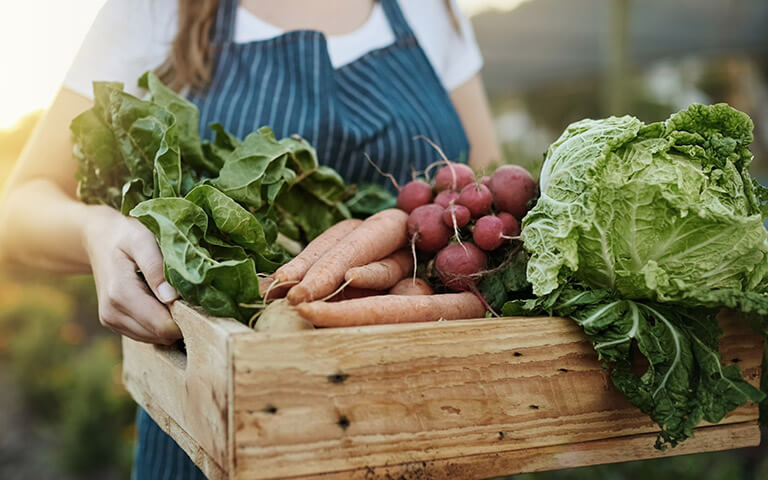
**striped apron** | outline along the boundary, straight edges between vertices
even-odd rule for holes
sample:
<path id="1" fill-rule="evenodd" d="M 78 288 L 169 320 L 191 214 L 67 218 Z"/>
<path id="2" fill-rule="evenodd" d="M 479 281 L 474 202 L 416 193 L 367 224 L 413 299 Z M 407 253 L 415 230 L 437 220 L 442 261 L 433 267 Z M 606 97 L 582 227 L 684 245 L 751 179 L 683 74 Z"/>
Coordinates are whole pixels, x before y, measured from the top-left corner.
<path id="1" fill-rule="evenodd" d="M 233 39 L 238 0 L 220 0 L 213 40 L 216 56 L 211 83 L 205 90 L 191 93 L 189 97 L 200 109 L 200 135 L 211 139 L 208 123 L 219 122 L 229 131 L 241 138 L 263 125 L 270 125 L 279 139 L 297 132 L 316 147 L 320 163 L 334 168 L 350 183 L 386 183 L 364 157 L 366 152 L 383 171 L 391 172 L 402 184 L 410 178 L 411 168 L 422 170 L 442 157 L 426 141 L 413 139 L 422 134 L 440 146 L 448 158 L 465 162 L 469 153 L 469 143 L 448 95 L 405 19 L 396 0 L 379 0 L 395 37 L 394 44 L 374 50 L 339 68 L 334 68 L 329 57 L 325 36 L 320 32 L 308 30 L 291 31 L 274 38 L 245 43 L 235 43 Z M 137 480 L 180 480 L 205 478 L 187 456 L 151 419 L 144 411 L 140 410 L 137 417 L 138 441 L 132 479 Z"/>

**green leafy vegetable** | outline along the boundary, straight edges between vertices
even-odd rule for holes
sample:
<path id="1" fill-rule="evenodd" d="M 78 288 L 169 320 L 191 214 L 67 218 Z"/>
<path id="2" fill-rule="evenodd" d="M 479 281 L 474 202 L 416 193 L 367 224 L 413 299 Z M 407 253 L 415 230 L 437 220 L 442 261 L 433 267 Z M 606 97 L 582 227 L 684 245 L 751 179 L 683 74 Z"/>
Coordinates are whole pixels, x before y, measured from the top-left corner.
<path id="1" fill-rule="evenodd" d="M 526 273 L 534 295 L 520 300 L 511 292 L 502 312 L 509 315 L 546 313 L 571 317 L 580 325 L 611 372 L 614 385 L 662 427 L 657 446 L 674 445 L 690 437 L 701 419 L 717 423 L 725 414 L 748 401 L 762 401 L 766 396 L 743 380 L 736 365 L 723 367 L 718 348 L 720 332 L 714 313 L 726 306 L 746 313 L 745 318 L 760 333 L 766 332 L 768 309 L 768 233 L 764 227 L 767 193 L 750 175 L 752 123 L 748 116 L 724 104 L 708 106 L 694 105 L 663 122 L 646 125 L 631 116 L 576 122 L 547 151 L 540 178 L 541 197 L 523 221 L 524 246 L 530 255 Z M 635 349 L 649 366 L 641 375 L 635 374 Z"/>
<path id="2" fill-rule="evenodd" d="M 721 333 L 714 312 L 656 303 L 617 299 L 605 290 L 587 290 L 571 287 L 563 287 L 547 295 L 533 299 L 507 302 L 502 310 L 505 315 L 526 315 L 546 313 L 551 315 L 568 316 L 579 324 L 592 342 L 600 358 L 611 366 L 611 375 L 614 385 L 633 403 L 662 427 L 656 447 L 661 448 L 668 443 L 674 446 L 679 442 L 693 436 L 693 429 L 703 420 L 716 424 L 731 410 L 749 401 L 758 402 L 766 398 L 762 392 L 743 380 L 736 364 L 723 367 L 717 341 Z M 635 347 L 647 362 L 647 369 L 642 375 L 637 374 Z"/>
<path id="3" fill-rule="evenodd" d="M 526 248 L 531 254 L 527 275 L 537 295 L 547 294 L 572 278 L 590 287 L 610 290 L 625 298 L 678 302 L 693 306 L 713 306 L 712 292 L 727 291 L 734 304 L 747 292 L 757 293 L 748 306 L 765 311 L 768 307 L 768 233 L 763 225 L 765 189 L 757 184 L 747 171 L 752 158 L 748 147 L 752 139 L 752 123 L 748 116 L 724 104 L 709 106 L 695 105 L 663 122 L 645 126 L 633 117 L 586 120 L 571 125 L 550 148 L 541 173 L 541 198 L 522 223 Z"/>
<path id="4" fill-rule="evenodd" d="M 253 311 L 249 306 L 259 301 L 258 277 L 261 272 L 270 273 L 291 257 L 276 241 L 278 232 L 298 241 L 309 241 L 335 223 L 351 215 L 344 203 L 351 190 L 334 170 L 318 165 L 314 148 L 298 136 L 277 140 L 270 128 L 264 127 L 240 141 L 218 124 L 210 125 L 215 134 L 213 142 L 201 141 L 198 132 L 199 113 L 195 105 L 163 85 L 153 73 L 148 72 L 139 79 L 139 86 L 148 90 L 151 98 L 144 101 L 125 93 L 120 83 L 94 82 L 94 107 L 73 120 L 71 127 L 78 166 L 78 195 L 84 202 L 106 204 L 137 218 L 153 232 L 164 257 L 166 278 L 186 300 L 202 306 L 213 315 L 235 317 L 244 322 Z"/>

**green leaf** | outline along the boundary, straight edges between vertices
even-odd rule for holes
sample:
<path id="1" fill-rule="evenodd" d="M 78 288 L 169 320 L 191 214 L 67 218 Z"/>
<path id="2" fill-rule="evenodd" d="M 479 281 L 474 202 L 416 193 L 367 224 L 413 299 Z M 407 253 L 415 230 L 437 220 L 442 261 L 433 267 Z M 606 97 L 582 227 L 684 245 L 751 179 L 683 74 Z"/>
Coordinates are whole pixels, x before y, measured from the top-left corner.
<path id="1" fill-rule="evenodd" d="M 345 203 L 352 215 L 357 218 L 365 218 L 386 209 L 395 207 L 396 203 L 396 197 L 389 191 L 377 184 L 365 184 L 358 187 L 352 196 Z"/>
<path id="2" fill-rule="evenodd" d="M 748 148 L 752 138 L 752 123 L 745 114 L 722 104 L 709 106 L 693 105 L 664 122 L 645 126 L 633 117 L 586 120 L 572 124 L 548 150 L 541 176 L 541 198 L 524 219 L 522 234 L 531 257 L 527 273 L 535 294 L 544 295 L 573 280 L 593 289 L 609 289 L 624 298 L 678 303 L 692 307 L 713 307 L 713 291 L 730 292 L 719 296 L 720 302 L 740 308 L 763 302 L 768 290 L 768 234 L 762 220 L 766 195 L 758 188 L 747 170 L 752 158 Z"/>
<path id="3" fill-rule="evenodd" d="M 197 169 L 212 175 L 217 173 L 220 166 L 213 162 L 204 155 L 200 138 L 198 133 L 199 111 L 194 104 L 163 84 L 153 72 L 148 71 L 138 79 L 138 86 L 148 90 L 152 97 L 152 102 L 167 109 L 176 118 L 177 131 L 181 153 L 187 163 Z"/>
<path id="4" fill-rule="evenodd" d="M 484 275 L 477 284 L 478 291 L 493 309 L 499 311 L 508 300 L 524 296 L 530 296 L 530 286 L 526 277 L 526 268 L 528 256 L 526 252 L 520 249 L 516 251 L 505 249 L 501 262 L 490 274 Z"/>
<path id="5" fill-rule="evenodd" d="M 276 141 L 271 130 L 264 128 L 247 136 L 243 142 L 232 152 L 232 158 L 223 165 L 217 178 L 213 179 L 211 183 L 217 188 L 235 200 L 254 209 L 260 209 L 264 203 L 262 196 L 262 188 L 268 169 L 276 163 L 281 167 L 285 164 L 288 151 L 283 145 Z M 271 170 L 272 175 L 267 179 L 269 183 L 274 183 L 276 179 L 275 171 Z"/>
<path id="6" fill-rule="evenodd" d="M 633 404 L 649 415 L 661 428 L 656 448 L 663 448 L 668 444 L 673 446 L 693 435 L 693 429 L 703 420 L 717 424 L 729 411 L 748 402 L 758 402 L 764 399 L 765 395 L 742 379 L 737 366 L 723 367 L 718 344 L 721 333 L 712 310 L 692 309 L 612 298 L 608 292 L 567 287 L 556 291 L 548 296 L 508 302 L 503 309 L 505 315 L 533 315 L 545 313 L 550 315 L 569 316 L 580 325 L 593 344 L 598 355 L 609 367 L 613 383 Z M 647 362 L 647 370 L 639 376 L 637 372 L 635 349 Z"/>
<path id="7" fill-rule="evenodd" d="M 209 219 L 205 210 L 189 200 L 180 198 L 159 198 L 145 201 L 134 208 L 130 213 L 152 231 L 156 238 L 164 259 L 166 278 L 178 291 L 185 300 L 200 305 L 213 315 L 231 317 L 244 321 L 245 317 L 239 306 L 242 303 L 254 303 L 259 299 L 258 278 L 254 260 L 250 258 L 219 260 L 213 257 L 210 251 L 204 244 L 205 236 L 209 242 L 226 243 L 208 234 Z"/>

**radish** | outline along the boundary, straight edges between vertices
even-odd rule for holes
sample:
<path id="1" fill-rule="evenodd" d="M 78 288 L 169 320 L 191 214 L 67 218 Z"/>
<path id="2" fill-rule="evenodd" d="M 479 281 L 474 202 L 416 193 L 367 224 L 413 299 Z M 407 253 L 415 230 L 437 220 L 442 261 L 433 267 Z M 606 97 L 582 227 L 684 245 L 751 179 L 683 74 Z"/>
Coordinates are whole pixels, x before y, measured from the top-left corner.
<path id="1" fill-rule="evenodd" d="M 481 183 L 487 187 L 489 187 L 491 177 L 486 175 L 487 176 L 483 176 L 480 180 L 480 184 Z"/>
<path id="2" fill-rule="evenodd" d="M 435 186 L 438 191 L 447 190 L 452 190 L 456 191 L 460 190 L 465 186 L 474 182 L 475 178 L 474 172 L 468 165 L 452 162 L 447 162 L 446 166 L 442 167 L 437 172 L 434 179 Z"/>
<path id="3" fill-rule="evenodd" d="M 409 182 L 399 189 L 396 206 L 407 213 L 411 213 L 417 207 L 431 203 L 433 198 L 432 187 L 426 182 L 422 180 L 414 180 Z"/>
<path id="4" fill-rule="evenodd" d="M 519 236 L 521 231 L 519 223 L 516 217 L 509 213 L 505 212 L 501 212 L 497 214 L 497 215 L 504 225 L 504 229 L 503 234 L 509 237 L 515 237 Z"/>
<path id="5" fill-rule="evenodd" d="M 447 207 L 442 214 L 442 218 L 445 224 L 452 228 L 461 228 L 469 223 L 471 215 L 469 211 L 465 206 L 453 204 Z"/>
<path id="6" fill-rule="evenodd" d="M 489 251 L 497 249 L 504 241 L 504 223 L 499 217 L 491 215 L 486 215 L 476 220 L 473 232 L 473 240 L 477 246 L 484 250 Z"/>
<path id="7" fill-rule="evenodd" d="M 445 246 L 450 241 L 451 231 L 442 220 L 443 208 L 436 204 L 427 204 L 415 208 L 408 217 L 407 224 L 408 233 L 413 243 L 418 250 L 430 253 L 436 252 Z"/>
<path id="8" fill-rule="evenodd" d="M 510 213 L 519 219 L 523 217 L 527 211 L 528 207 L 528 202 L 536 196 L 537 185 L 530 173 L 520 166 L 512 165 L 505 165 L 498 168 L 491 176 L 489 187 L 493 195 L 493 202 L 498 210 Z"/>
<path id="9" fill-rule="evenodd" d="M 449 190 L 444 190 L 437 194 L 433 202 L 447 209 L 451 203 L 455 202 L 459 197 L 459 193 Z"/>
<path id="10" fill-rule="evenodd" d="M 486 213 L 490 210 L 493 201 L 493 197 L 488 187 L 479 183 L 472 183 L 462 188 L 457 203 L 468 208 L 473 218 L 478 217 Z"/>
<path id="11" fill-rule="evenodd" d="M 466 291 L 473 290 L 475 277 L 486 269 L 487 265 L 487 258 L 486 254 L 470 242 L 464 242 L 463 244 L 453 243 L 447 246 L 438 252 L 435 261 L 435 268 L 440 279 L 446 287 L 456 291 Z"/>

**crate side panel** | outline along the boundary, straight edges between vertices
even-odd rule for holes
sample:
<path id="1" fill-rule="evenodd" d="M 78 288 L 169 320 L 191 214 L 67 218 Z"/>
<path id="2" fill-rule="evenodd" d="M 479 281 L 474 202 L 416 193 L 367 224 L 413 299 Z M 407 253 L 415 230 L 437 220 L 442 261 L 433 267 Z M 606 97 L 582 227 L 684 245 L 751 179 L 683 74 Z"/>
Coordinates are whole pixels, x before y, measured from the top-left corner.
<path id="1" fill-rule="evenodd" d="M 298 475 L 402 463 L 575 443 L 656 432 L 657 427 L 612 387 L 589 343 L 572 321 L 554 318 L 521 318 L 447 322 L 393 327 L 389 326 L 318 331 L 304 334 L 242 336 L 234 343 L 234 408 L 232 415 L 237 478 L 268 478 L 259 475 Z M 739 352 L 739 364 L 756 383 L 762 344 L 740 324 L 728 325 L 723 345 L 731 353 Z M 745 406 L 732 413 L 724 422 L 743 422 L 757 419 L 756 406 Z"/>
<path id="2" fill-rule="evenodd" d="M 646 434 L 580 443 L 501 452 L 395 465 L 382 466 L 308 476 L 294 477 L 290 479 L 323 480 L 425 479 L 434 480 L 452 479 L 477 480 L 523 473 L 565 469 L 587 466 L 684 455 L 757 446 L 760 442 L 760 429 L 755 421 L 699 428 L 695 437 L 674 448 L 661 451 L 652 448 L 657 436 L 653 434 Z"/>

